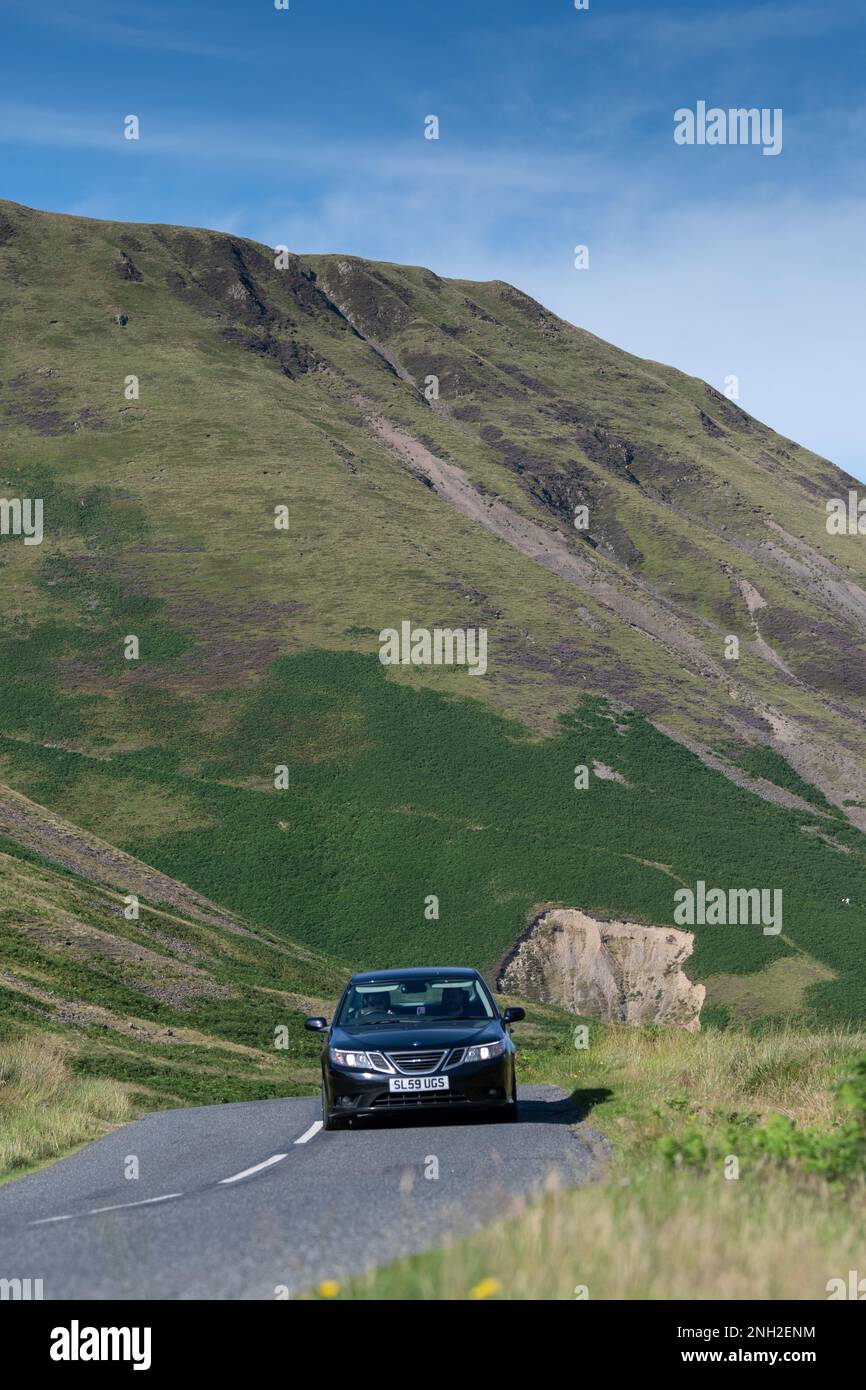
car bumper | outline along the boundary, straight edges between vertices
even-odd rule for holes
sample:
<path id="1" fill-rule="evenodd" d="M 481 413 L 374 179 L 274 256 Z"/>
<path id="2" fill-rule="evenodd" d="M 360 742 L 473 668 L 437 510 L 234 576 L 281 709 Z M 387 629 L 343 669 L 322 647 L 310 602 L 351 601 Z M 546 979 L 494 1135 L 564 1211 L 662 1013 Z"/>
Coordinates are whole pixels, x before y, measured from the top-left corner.
<path id="1" fill-rule="evenodd" d="M 390 1077 L 381 1073 L 363 1072 L 330 1066 L 325 1075 L 325 1092 L 329 1110 L 336 1116 L 370 1116 L 380 1114 L 408 1113 L 420 1110 L 441 1111 L 506 1108 L 512 1105 L 514 1071 L 513 1056 L 507 1055 L 489 1062 L 460 1066 L 436 1074 L 447 1076 L 449 1083 L 448 1091 L 391 1092 L 389 1085 Z"/>

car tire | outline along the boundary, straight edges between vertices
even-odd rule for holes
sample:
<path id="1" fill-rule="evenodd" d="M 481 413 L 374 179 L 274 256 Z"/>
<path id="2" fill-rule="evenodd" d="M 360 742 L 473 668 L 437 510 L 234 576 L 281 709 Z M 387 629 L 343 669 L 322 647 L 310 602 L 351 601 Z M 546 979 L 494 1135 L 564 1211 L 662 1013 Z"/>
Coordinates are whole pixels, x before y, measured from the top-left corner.
<path id="1" fill-rule="evenodd" d="M 506 1123 L 517 1123 L 519 1120 L 519 1105 L 517 1097 L 517 1088 L 515 1079 L 512 1089 L 511 1103 L 504 1113 L 503 1118 Z"/>

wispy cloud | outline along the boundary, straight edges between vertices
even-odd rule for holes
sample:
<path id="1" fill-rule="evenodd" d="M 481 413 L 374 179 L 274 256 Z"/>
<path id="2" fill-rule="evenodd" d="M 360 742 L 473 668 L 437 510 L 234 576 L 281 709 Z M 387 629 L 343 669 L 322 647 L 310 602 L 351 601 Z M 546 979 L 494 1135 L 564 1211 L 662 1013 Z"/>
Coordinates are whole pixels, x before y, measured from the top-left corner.
<path id="1" fill-rule="evenodd" d="M 109 152 L 122 156 L 169 158 L 201 164 L 203 160 L 247 170 L 257 166 L 276 172 L 298 172 L 321 177 L 345 177 L 351 180 L 374 178 L 383 187 L 414 179 L 428 186 L 463 181 L 481 193 L 488 189 L 511 190 L 523 195 L 553 195 L 574 187 L 576 179 L 603 177 L 606 166 L 601 153 L 549 154 L 479 145 L 454 148 L 443 142 L 367 136 L 338 140 L 318 137 L 299 128 L 287 136 L 262 123 L 245 126 L 209 121 L 194 123 L 182 116 L 173 121 L 162 109 L 151 114 L 145 109 L 97 117 L 20 104 L 0 103 L 0 140 L 2 144 Z M 126 141 L 122 129 L 126 114 L 137 114 L 141 121 L 141 139 Z M 617 177 L 610 170 L 609 181 L 613 186 Z"/>
<path id="2" fill-rule="evenodd" d="M 194 22 L 178 20 L 177 6 L 167 10 L 149 5 L 148 24 L 138 24 L 117 18 L 119 5 L 81 2 L 48 7 L 28 0 L 4 0 L 0 9 L 22 21 L 44 30 L 64 32 L 86 40 L 93 46 L 155 51 L 208 60 L 261 65 L 274 61 L 267 51 L 234 43 L 217 43 L 202 37 L 200 32 L 207 24 L 207 4 L 200 5 L 201 12 Z"/>
<path id="3" fill-rule="evenodd" d="M 832 6 L 772 4 L 735 9 L 725 6 L 703 9 L 697 7 L 690 13 L 666 13 L 653 9 L 601 15 L 597 27 L 597 39 L 637 53 L 667 56 L 671 62 L 685 63 L 700 53 L 718 53 L 727 50 L 743 55 L 759 46 L 809 38 L 844 30 L 860 23 L 857 11 L 847 0 L 840 0 Z"/>
<path id="4" fill-rule="evenodd" d="M 742 60 L 753 54 L 755 50 L 840 33 L 863 26 L 860 0 L 837 0 L 831 7 L 808 3 L 707 6 L 678 11 L 643 4 L 596 10 L 591 20 L 577 15 L 569 31 L 558 20 L 540 20 L 522 31 L 519 53 L 515 51 L 507 29 L 477 28 L 472 37 L 478 51 L 506 53 L 525 74 L 533 64 L 551 56 L 551 44 L 572 53 L 611 51 L 618 62 L 637 60 L 645 64 L 687 67 L 696 57 L 732 54 Z"/>

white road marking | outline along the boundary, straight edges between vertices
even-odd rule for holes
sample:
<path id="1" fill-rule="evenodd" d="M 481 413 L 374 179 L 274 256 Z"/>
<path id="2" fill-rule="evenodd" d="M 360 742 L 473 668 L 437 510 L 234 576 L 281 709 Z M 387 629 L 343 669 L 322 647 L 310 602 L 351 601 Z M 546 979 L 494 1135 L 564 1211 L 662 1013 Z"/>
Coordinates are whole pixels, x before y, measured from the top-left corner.
<path id="1" fill-rule="evenodd" d="M 323 1127 L 323 1120 L 318 1120 L 312 1124 L 306 1132 L 293 1142 L 296 1144 L 304 1144 L 310 1141 Z"/>
<path id="2" fill-rule="evenodd" d="M 83 1216 L 97 1214 L 136 1207 L 144 1205 L 159 1203 L 179 1197 L 184 1194 L 178 1192 L 128 1203 L 118 1204 L 88 1210 L 82 1213 L 61 1215 L 48 1218 L 44 1218 L 28 1223 L 32 1226 L 76 1219 L 76 1216 Z"/>
<path id="3" fill-rule="evenodd" d="M 264 1169 L 286 1158 L 288 1154 L 282 1153 L 278 1153 L 263 1162 L 253 1166 L 234 1175 L 220 1181 L 220 1185 L 233 1183 Z"/>
<path id="4" fill-rule="evenodd" d="M 96 1214 L 146 1205 L 159 1203 L 179 1197 L 184 1194 L 177 1192 L 148 1199 L 144 1199 L 130 1203 L 118 1204 L 103 1207 L 90 1210 L 87 1214 Z"/>

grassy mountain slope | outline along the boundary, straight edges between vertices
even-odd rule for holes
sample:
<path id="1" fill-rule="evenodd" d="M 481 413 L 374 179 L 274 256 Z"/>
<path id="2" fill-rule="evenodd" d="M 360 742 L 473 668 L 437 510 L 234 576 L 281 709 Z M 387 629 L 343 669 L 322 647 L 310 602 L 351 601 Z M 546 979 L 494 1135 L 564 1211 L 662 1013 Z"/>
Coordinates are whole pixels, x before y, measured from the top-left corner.
<path id="1" fill-rule="evenodd" d="M 20 791 L 258 925 L 364 964 L 423 959 L 430 951 L 491 966 L 538 903 L 555 900 L 637 920 L 672 921 L 673 889 L 683 882 L 784 888 L 785 933 L 773 939 L 747 928 L 701 929 L 693 965 L 716 1003 L 735 1015 L 791 1009 L 849 1018 L 866 1010 L 866 972 L 860 958 L 866 789 L 863 693 L 866 565 L 857 538 L 827 536 L 824 505 L 850 482 L 830 464 L 772 433 L 701 382 L 630 356 L 563 322 L 508 285 L 445 281 L 428 271 L 335 257 L 292 258 L 279 270 L 269 250 L 220 233 L 75 220 L 0 203 L 0 495 L 45 498 L 44 545 L 4 539 L 0 776 Z M 425 626 L 486 626 L 491 637 L 487 676 L 429 667 L 384 671 L 376 660 L 379 630 L 407 619 Z M 596 762 L 624 776 L 574 791 L 574 764 Z M 724 660 L 726 635 L 742 638 L 738 662 Z M 440 896 L 439 922 L 423 918 L 427 895 Z M 289 506 L 289 532 L 274 529 L 274 507 Z M 289 765 L 289 790 L 274 791 L 274 768 Z M 139 637 L 140 660 L 123 659 L 127 635 Z M 578 504 L 589 506 L 588 532 L 571 524 Z M 599 702 L 625 701 L 658 726 Z M 438 401 L 423 396 L 429 376 L 439 378 Z"/>

